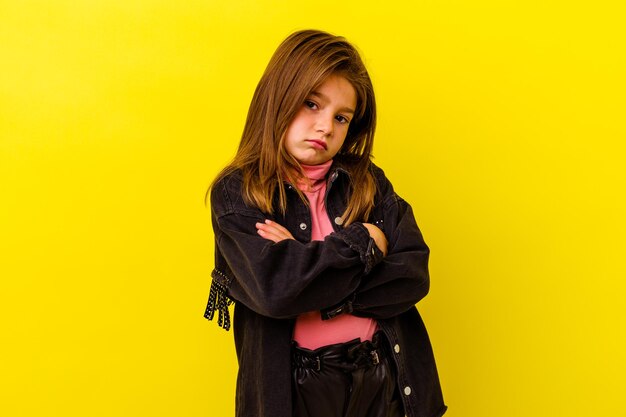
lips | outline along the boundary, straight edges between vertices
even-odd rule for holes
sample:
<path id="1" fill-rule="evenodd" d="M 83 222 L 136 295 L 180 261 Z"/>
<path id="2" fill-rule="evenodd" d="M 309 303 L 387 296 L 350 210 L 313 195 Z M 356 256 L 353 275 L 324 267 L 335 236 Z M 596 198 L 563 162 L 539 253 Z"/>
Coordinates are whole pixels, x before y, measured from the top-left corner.
<path id="1" fill-rule="evenodd" d="M 307 139 L 306 141 L 312 144 L 313 144 L 313 146 L 319 149 L 327 150 L 327 145 L 325 141 L 314 139 Z"/>

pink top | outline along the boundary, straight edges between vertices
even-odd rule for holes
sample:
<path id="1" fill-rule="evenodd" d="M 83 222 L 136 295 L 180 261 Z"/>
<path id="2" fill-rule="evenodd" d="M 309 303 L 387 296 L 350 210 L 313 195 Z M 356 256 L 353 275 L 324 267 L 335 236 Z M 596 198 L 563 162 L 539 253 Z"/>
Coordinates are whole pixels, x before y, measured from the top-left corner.
<path id="1" fill-rule="evenodd" d="M 377 328 L 377 324 L 375 320 L 368 318 L 362 318 L 347 314 L 343 314 L 328 320 L 321 320 L 321 315 L 319 311 L 313 311 L 299 316 L 296 321 L 293 337 L 300 347 L 313 350 L 326 345 L 347 342 L 357 338 L 363 340 L 371 340 L 373 335 Z M 332 160 L 322 164 L 313 166 L 301 165 L 310 181 L 310 184 L 305 181 L 298 183 L 298 187 L 307 197 L 310 203 L 310 207 L 312 223 L 312 240 L 322 240 L 326 236 L 334 231 L 324 204 L 324 199 L 326 188 L 326 174 L 332 164 Z"/>

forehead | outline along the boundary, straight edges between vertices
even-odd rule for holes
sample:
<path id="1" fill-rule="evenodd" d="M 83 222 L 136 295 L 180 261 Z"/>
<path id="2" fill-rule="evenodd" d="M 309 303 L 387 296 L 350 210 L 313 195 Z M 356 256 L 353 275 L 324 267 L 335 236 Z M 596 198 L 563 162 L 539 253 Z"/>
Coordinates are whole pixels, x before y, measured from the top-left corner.
<path id="1" fill-rule="evenodd" d="M 316 87 L 312 90 L 311 94 L 333 103 L 344 107 L 348 107 L 353 110 L 356 105 L 356 91 L 352 84 L 343 76 L 336 74 L 332 74 Z"/>

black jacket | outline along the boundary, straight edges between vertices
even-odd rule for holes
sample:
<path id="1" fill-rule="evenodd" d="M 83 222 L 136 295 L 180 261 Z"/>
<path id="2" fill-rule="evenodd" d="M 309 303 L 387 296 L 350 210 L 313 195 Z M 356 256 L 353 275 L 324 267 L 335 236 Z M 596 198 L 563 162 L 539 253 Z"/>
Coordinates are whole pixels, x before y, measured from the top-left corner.
<path id="1" fill-rule="evenodd" d="M 211 190 L 212 219 L 215 238 L 215 267 L 212 273 L 213 280 L 205 315 L 210 320 L 217 310 L 219 325 L 227 329 L 231 326 L 227 306 L 235 300 L 234 336 L 239 365 L 236 396 L 236 417 L 292 417 L 290 352 L 293 327 L 297 315 L 319 309 L 324 319 L 347 313 L 376 319 L 393 348 L 398 377 L 397 381 L 408 417 L 439 417 L 446 412 L 429 338 L 415 305 L 429 290 L 428 258 L 429 251 L 416 224 L 410 205 L 396 194 L 381 169 L 372 164 L 371 168 L 377 183 L 377 196 L 369 222 L 378 225 L 388 238 L 388 254 L 384 258 L 362 223 L 355 223 L 343 228 L 341 218 L 350 190 L 348 172 L 334 165 L 329 172 L 325 204 L 335 231 L 321 241 L 311 241 L 311 218 L 309 209 L 301 200 L 292 185 L 286 184 L 288 201 L 286 215 L 268 215 L 245 204 L 242 197 L 242 180 L 238 172 L 221 179 Z M 255 225 L 268 217 L 286 227 L 296 239 L 275 243 L 258 236 Z"/>

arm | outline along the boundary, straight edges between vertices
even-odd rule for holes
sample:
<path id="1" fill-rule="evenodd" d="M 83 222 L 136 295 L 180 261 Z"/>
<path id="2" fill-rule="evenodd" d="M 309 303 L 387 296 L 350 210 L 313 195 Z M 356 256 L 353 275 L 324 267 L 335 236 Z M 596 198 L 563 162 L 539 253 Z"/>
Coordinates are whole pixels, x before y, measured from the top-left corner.
<path id="1" fill-rule="evenodd" d="M 266 221 L 263 223 L 256 222 L 257 231 L 261 236 L 276 243 L 286 239 L 295 239 L 286 228 L 275 222 L 270 220 L 264 220 Z M 387 250 L 387 240 L 382 230 L 370 223 L 362 223 L 374 241 L 379 250 L 386 256 Z"/>
<path id="2" fill-rule="evenodd" d="M 430 284 L 428 268 L 429 250 L 415 221 L 411 207 L 407 202 L 396 196 L 395 208 L 387 208 L 384 212 L 392 214 L 384 218 L 384 228 L 389 240 L 389 254 L 371 272 L 362 282 L 357 289 L 353 303 L 354 314 L 358 316 L 369 317 L 380 319 L 387 318 L 403 313 L 412 307 L 428 293 Z"/>
<path id="3" fill-rule="evenodd" d="M 260 211 L 251 209 L 240 204 L 241 197 L 222 181 L 213 188 L 211 195 L 213 226 L 216 238 L 216 263 L 216 272 L 212 276 L 226 289 L 228 296 L 262 315 L 278 318 L 289 318 L 308 311 L 317 310 L 336 303 L 355 291 L 364 275 L 382 258 L 380 251 L 372 250 L 373 240 L 362 223 L 355 223 L 339 232 L 327 236 L 325 240 L 304 243 L 291 239 L 285 239 L 276 243 L 259 235 L 256 225 L 264 216 Z"/>
<path id="4" fill-rule="evenodd" d="M 388 240 L 388 254 L 363 280 L 352 297 L 348 310 L 353 310 L 354 315 L 379 319 L 391 317 L 407 311 L 428 293 L 430 282 L 428 268 L 429 250 L 416 223 L 411 206 L 394 192 L 393 187 L 380 169 L 375 168 L 375 175 L 379 191 L 378 201 L 372 213 L 372 221 L 381 227 Z"/>

